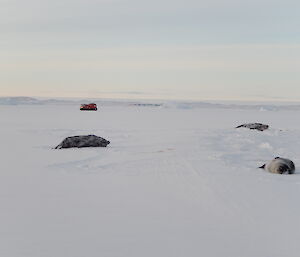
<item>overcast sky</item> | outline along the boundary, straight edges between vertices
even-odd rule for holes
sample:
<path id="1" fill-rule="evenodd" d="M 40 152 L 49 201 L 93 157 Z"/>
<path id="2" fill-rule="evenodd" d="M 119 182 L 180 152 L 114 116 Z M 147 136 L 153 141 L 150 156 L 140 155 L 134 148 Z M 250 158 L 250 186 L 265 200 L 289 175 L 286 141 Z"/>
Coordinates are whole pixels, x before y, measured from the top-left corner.
<path id="1" fill-rule="evenodd" d="M 292 0 L 254 0 L 250 1 L 234 0 L 186 1 L 170 0 L 155 0 L 149 1 L 133 0 L 0 0 L 0 96 L 94 97 L 175 98 L 206 100 L 207 99 L 260 100 L 300 100 L 300 1 Z"/>

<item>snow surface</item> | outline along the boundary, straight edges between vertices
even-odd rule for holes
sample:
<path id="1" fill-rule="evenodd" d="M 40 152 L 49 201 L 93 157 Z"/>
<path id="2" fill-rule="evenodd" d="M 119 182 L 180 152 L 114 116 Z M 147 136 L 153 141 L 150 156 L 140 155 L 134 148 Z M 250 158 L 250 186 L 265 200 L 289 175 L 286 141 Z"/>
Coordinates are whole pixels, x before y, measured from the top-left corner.
<path id="1" fill-rule="evenodd" d="M 171 103 L 165 107 L 130 105 L 101 106 L 97 112 L 80 112 L 77 105 L 0 105 L 0 151 L 1 155 L 0 204 L 0 256 L 7 257 L 197 257 L 253 257 L 300 256 L 300 206 L 298 201 L 300 196 L 300 177 L 297 167 L 300 163 L 300 129 L 299 110 L 257 109 L 208 107 L 202 108 L 191 106 L 185 109 Z M 95 134 L 112 142 L 107 148 L 93 148 L 56 150 L 52 149 L 66 137 L 80 134 Z M 296 175 L 275 175 L 256 167 L 277 156 L 289 158 L 296 163 Z M 245 129 L 234 129 L 238 125 L 248 122 L 260 122 L 270 125 L 270 130 L 262 132 Z"/>

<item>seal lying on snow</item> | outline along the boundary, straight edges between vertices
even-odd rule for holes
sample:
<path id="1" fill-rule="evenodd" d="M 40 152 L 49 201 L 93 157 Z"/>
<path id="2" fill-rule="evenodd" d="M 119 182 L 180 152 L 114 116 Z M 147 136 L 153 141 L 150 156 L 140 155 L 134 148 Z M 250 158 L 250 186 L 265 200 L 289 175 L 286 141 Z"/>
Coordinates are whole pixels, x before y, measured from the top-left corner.
<path id="1" fill-rule="evenodd" d="M 237 128 L 246 127 L 244 128 L 255 129 L 261 131 L 263 131 L 269 128 L 269 126 L 264 124 L 258 123 L 246 123 L 248 124 L 243 124 L 236 127 Z"/>
<path id="2" fill-rule="evenodd" d="M 279 157 L 276 157 L 276 158 L 267 163 L 260 167 L 258 167 L 266 170 L 272 173 L 283 174 L 293 174 L 295 171 L 295 166 L 293 162 L 291 160 Z"/>
<path id="3" fill-rule="evenodd" d="M 75 148 L 88 147 L 106 147 L 110 142 L 107 140 L 103 138 L 93 135 L 84 135 L 80 136 L 76 136 L 68 137 L 62 141 L 59 145 L 55 147 L 55 149 L 68 148 L 77 147 Z"/>

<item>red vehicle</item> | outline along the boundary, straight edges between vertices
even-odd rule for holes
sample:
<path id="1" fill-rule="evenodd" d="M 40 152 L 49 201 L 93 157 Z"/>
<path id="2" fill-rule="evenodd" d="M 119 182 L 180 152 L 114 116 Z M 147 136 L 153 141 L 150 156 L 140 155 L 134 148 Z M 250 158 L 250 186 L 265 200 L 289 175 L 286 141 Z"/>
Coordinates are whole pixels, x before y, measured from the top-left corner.
<path id="1" fill-rule="evenodd" d="M 97 105 L 95 103 L 92 103 L 88 104 L 83 104 L 80 106 L 80 110 L 88 110 L 97 111 Z"/>

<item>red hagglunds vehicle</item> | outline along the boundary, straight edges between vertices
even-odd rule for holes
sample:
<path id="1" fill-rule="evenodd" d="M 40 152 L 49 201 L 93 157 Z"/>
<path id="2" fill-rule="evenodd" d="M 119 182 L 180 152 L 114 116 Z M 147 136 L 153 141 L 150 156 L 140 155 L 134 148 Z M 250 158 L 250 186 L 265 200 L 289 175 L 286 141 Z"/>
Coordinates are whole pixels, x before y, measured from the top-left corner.
<path id="1" fill-rule="evenodd" d="M 81 104 L 80 109 L 81 110 L 88 110 L 97 111 L 97 105 L 95 103 L 92 103 L 88 104 Z"/>

